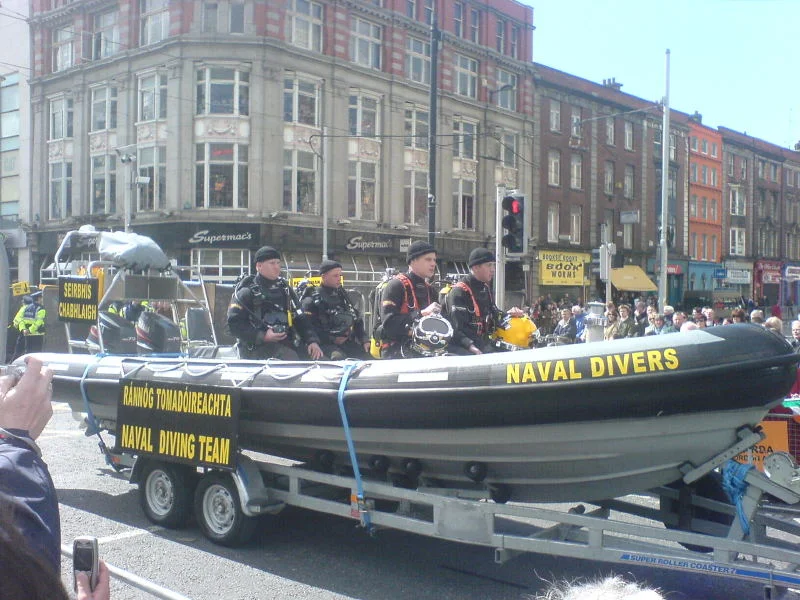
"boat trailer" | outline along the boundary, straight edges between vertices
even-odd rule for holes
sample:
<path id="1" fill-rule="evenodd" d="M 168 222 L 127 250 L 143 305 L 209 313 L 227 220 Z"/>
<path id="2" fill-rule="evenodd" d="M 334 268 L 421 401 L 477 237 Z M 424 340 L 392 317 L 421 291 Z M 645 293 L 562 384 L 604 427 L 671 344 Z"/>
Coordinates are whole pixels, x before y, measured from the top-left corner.
<path id="1" fill-rule="evenodd" d="M 739 433 L 740 441 L 701 466 L 685 465 L 683 479 L 669 486 L 618 499 L 569 505 L 497 503 L 496 490 L 441 488 L 421 477 L 412 490 L 387 480 L 386 472 L 366 472 L 362 475 L 343 465 L 337 474 L 332 464 L 325 473 L 305 465 L 248 451 L 240 452 L 235 472 L 197 468 L 145 457 L 134 460 L 129 481 L 138 483 L 141 504 L 150 521 L 170 528 L 186 525 L 192 509 L 199 526 L 211 541 L 233 547 L 247 541 L 262 515 L 276 515 L 288 505 L 357 520 L 371 534 L 389 528 L 446 540 L 494 548 L 495 562 L 503 563 L 522 553 L 536 553 L 729 577 L 763 584 L 763 599 L 773 599 L 781 589 L 800 587 L 800 503 L 800 471 L 790 455 L 778 452 L 765 458 L 765 473 L 741 465 L 741 498 L 733 505 L 720 495 L 721 486 L 694 485 L 719 479 L 719 469 L 740 453 L 763 439 L 763 432 L 746 427 Z"/>

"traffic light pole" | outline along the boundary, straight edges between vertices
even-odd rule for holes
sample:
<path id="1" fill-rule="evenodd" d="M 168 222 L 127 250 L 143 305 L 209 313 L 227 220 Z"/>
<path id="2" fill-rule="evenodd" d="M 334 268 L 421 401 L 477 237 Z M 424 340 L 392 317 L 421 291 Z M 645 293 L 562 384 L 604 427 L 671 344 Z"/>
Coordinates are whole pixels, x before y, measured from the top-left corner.
<path id="1" fill-rule="evenodd" d="M 498 184 L 496 195 L 496 229 L 495 233 L 496 245 L 495 249 L 496 263 L 496 270 L 494 280 L 494 293 L 496 305 L 502 310 L 504 310 L 505 280 L 505 258 L 504 249 L 502 244 L 503 232 L 502 228 L 503 210 L 502 205 L 506 192 L 506 187 Z"/>

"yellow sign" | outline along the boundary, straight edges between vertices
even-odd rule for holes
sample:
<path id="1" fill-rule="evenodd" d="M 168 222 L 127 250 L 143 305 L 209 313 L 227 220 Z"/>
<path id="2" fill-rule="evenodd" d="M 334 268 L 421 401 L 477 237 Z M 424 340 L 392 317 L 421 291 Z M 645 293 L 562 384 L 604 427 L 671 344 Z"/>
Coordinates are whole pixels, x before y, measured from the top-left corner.
<path id="1" fill-rule="evenodd" d="M 21 282 L 16 282 L 11 285 L 12 291 L 13 296 L 18 296 L 28 294 L 30 293 L 30 287 L 29 282 L 25 281 Z"/>
<path id="2" fill-rule="evenodd" d="M 788 418 L 787 420 L 771 421 L 762 421 L 760 425 L 766 435 L 764 439 L 749 450 L 736 456 L 735 460 L 744 464 L 752 464 L 758 469 L 763 471 L 763 460 L 769 454 L 775 452 L 789 452 L 788 433 Z"/>
<path id="3" fill-rule="evenodd" d="M 542 250 L 539 254 L 540 267 L 539 272 L 539 285 L 582 286 L 584 281 L 584 266 L 590 259 L 590 255 L 585 253 Z"/>

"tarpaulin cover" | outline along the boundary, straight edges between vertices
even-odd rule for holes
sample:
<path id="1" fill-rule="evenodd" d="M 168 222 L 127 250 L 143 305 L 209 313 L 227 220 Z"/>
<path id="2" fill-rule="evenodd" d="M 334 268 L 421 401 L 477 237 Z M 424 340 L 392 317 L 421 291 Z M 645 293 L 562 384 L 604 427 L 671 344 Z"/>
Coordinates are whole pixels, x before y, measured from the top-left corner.
<path id="1" fill-rule="evenodd" d="M 169 267 L 170 263 L 167 257 L 155 241 L 146 236 L 129 232 L 102 232 L 98 247 L 102 260 L 113 262 L 115 266 L 137 270 L 144 270 L 149 268 L 163 270 Z"/>

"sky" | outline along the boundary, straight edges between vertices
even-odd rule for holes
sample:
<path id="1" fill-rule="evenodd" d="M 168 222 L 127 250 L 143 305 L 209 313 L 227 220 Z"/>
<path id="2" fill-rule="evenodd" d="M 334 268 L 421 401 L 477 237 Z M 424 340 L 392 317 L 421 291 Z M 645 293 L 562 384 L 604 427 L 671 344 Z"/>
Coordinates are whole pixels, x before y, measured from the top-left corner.
<path id="1" fill-rule="evenodd" d="M 671 108 L 689 114 L 699 111 L 703 116 L 703 124 L 713 127 L 722 126 L 792 149 L 800 139 L 800 52 L 798 30 L 800 26 L 800 0 L 519 0 L 534 8 L 533 61 L 597 83 L 612 77 L 623 84 L 622 91 L 655 102 L 664 98 L 666 90 L 666 50 L 670 49 L 669 102 Z"/>

